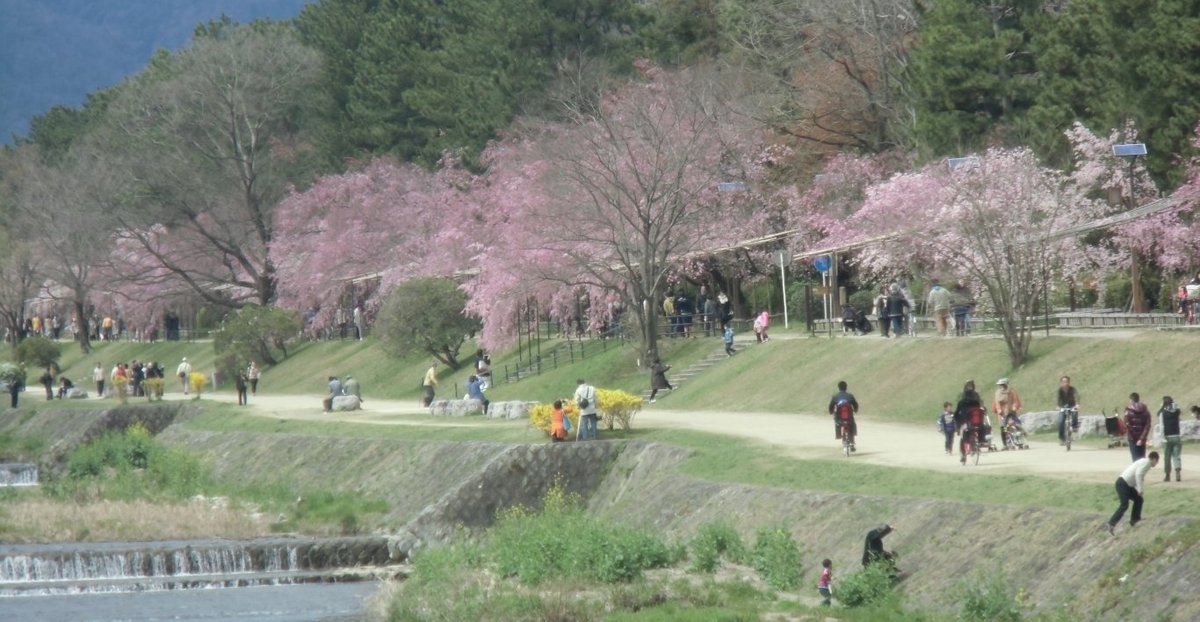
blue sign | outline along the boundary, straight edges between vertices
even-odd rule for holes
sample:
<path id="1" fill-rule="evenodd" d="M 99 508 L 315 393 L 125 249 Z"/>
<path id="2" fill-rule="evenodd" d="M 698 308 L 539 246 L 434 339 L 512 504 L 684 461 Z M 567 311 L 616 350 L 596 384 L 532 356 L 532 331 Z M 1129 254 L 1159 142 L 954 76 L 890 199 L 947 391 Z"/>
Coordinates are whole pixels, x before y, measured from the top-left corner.
<path id="1" fill-rule="evenodd" d="M 819 255 L 814 260 L 814 267 L 821 272 L 827 272 L 831 269 L 832 261 L 830 255 Z"/>

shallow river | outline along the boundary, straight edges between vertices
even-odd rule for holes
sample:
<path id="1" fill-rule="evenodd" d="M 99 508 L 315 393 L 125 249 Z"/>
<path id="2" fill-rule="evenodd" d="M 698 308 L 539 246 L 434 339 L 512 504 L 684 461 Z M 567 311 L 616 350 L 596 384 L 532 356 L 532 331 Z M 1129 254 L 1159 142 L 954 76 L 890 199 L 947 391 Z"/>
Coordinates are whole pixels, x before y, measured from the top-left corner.
<path id="1" fill-rule="evenodd" d="M 224 621 L 243 622 L 350 622 L 365 619 L 366 600 L 376 592 L 379 584 L 370 582 L 310 584 L 213 589 L 175 590 L 107 594 L 103 593 L 0 598 L 0 622 L 147 622 L 151 621 L 200 622 Z"/>

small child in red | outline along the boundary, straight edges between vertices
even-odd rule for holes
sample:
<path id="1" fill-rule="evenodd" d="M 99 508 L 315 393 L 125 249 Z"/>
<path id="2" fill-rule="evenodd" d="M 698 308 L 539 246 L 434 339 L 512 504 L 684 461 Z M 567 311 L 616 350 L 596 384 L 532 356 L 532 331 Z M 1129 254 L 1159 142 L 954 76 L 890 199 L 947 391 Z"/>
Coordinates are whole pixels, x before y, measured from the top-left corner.
<path id="1" fill-rule="evenodd" d="M 823 598 L 821 605 L 825 606 L 831 606 L 831 600 L 832 563 L 830 559 L 825 559 L 821 562 L 823 567 L 818 585 L 818 590 Z"/>

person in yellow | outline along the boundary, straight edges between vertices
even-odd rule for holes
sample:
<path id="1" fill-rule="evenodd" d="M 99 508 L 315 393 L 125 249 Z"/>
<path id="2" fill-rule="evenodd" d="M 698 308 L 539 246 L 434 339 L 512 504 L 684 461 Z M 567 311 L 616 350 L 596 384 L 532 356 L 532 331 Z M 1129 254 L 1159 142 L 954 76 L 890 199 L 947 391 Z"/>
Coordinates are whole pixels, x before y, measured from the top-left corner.
<path id="1" fill-rule="evenodd" d="M 423 405 L 428 408 L 434 399 L 435 393 L 435 388 L 438 383 L 436 373 L 437 364 L 435 360 L 425 374 L 422 385 L 424 390 L 424 396 Z"/>

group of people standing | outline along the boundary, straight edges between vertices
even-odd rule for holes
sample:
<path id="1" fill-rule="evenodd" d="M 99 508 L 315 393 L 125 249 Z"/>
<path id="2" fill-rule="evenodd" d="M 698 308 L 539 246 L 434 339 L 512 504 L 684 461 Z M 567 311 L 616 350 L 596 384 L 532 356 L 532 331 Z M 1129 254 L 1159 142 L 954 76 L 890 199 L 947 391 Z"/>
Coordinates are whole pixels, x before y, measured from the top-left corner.
<path id="1" fill-rule="evenodd" d="M 973 297 L 964 283 L 958 282 L 953 289 L 947 289 L 935 278 L 925 301 L 927 313 L 933 318 L 937 332 L 941 336 L 948 336 L 952 327 L 956 336 L 966 336 L 970 334 L 971 313 L 974 307 Z M 914 329 L 912 322 L 917 302 L 911 291 L 899 282 L 881 288 L 873 303 L 881 335 L 886 338 L 912 334 Z"/>
<path id="2" fill-rule="evenodd" d="M 668 323 L 668 337 L 694 337 L 694 325 L 697 314 L 706 337 L 712 337 L 722 327 L 726 325 L 732 316 L 730 299 L 723 293 L 719 293 L 715 298 L 710 295 L 706 285 L 702 285 L 694 301 L 683 291 L 668 291 L 661 304 L 661 310 Z"/>

